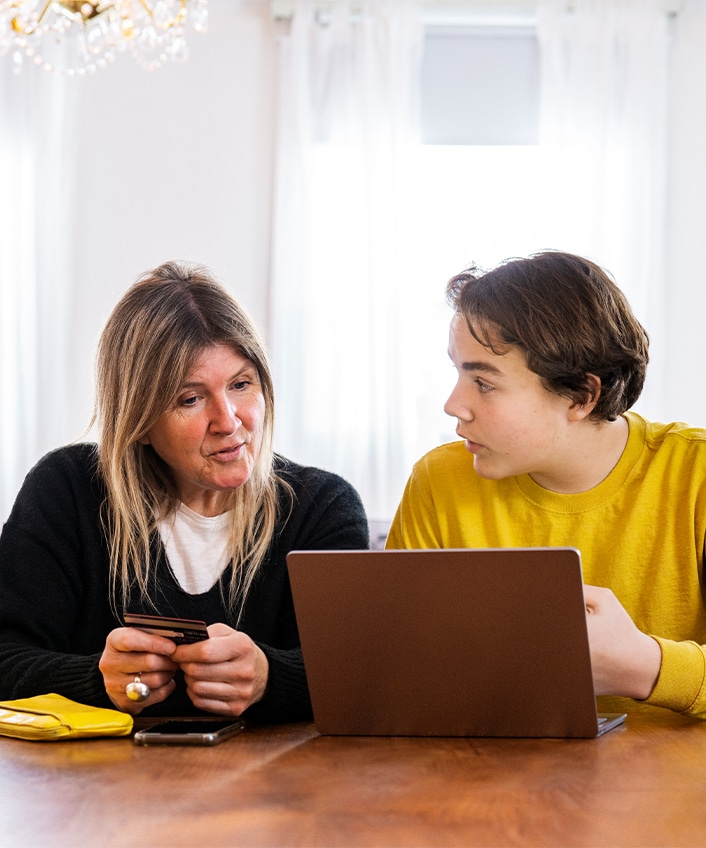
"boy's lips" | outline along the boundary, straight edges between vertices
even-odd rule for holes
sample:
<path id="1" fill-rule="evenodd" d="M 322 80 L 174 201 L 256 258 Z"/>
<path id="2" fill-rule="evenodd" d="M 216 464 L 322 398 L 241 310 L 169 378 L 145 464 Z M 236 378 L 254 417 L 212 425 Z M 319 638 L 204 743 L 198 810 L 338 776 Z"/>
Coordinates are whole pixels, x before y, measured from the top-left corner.
<path id="1" fill-rule="evenodd" d="M 476 453 L 482 450 L 484 446 L 481 444 L 473 441 L 467 438 L 464 438 L 465 445 L 467 450 L 472 453 Z"/>

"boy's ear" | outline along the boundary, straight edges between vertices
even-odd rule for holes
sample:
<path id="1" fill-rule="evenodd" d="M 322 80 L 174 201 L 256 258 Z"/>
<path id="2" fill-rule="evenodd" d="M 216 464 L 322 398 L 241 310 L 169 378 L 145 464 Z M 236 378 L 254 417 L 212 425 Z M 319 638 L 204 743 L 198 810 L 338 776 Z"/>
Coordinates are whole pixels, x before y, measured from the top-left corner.
<path id="1" fill-rule="evenodd" d="M 574 420 L 580 420 L 589 416 L 595 407 L 601 394 L 602 383 L 600 377 L 594 374 L 588 373 L 586 376 L 587 390 L 586 397 L 583 403 L 576 403 L 572 405 L 569 411 Z"/>

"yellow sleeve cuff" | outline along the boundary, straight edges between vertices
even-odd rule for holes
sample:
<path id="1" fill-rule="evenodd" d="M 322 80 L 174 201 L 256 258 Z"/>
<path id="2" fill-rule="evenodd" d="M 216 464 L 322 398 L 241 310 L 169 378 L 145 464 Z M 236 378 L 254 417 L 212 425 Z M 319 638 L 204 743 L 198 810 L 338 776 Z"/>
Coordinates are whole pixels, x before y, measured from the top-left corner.
<path id="1" fill-rule="evenodd" d="M 660 645 L 662 656 L 661 668 L 655 688 L 645 703 L 702 718 L 706 718 L 706 660 L 703 647 L 692 641 L 674 641 L 653 636 Z"/>

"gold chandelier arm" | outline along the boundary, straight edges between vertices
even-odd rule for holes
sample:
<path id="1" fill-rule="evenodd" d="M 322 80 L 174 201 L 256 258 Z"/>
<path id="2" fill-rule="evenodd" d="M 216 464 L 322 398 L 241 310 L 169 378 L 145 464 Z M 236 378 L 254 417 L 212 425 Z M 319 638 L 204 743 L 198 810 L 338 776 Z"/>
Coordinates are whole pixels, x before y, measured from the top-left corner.
<path id="1" fill-rule="evenodd" d="M 167 0 L 0 0 L 0 30 L 5 21 L 5 32 L 0 34 L 0 52 L 9 45 L 13 45 L 13 69 L 18 73 L 24 62 L 23 53 L 36 65 L 59 76 L 81 76 L 95 73 L 115 60 L 119 53 L 130 52 L 139 66 L 151 72 L 169 62 L 184 62 L 189 57 L 185 28 L 193 16 L 196 32 L 205 32 L 208 0 Z"/>
<path id="2" fill-rule="evenodd" d="M 181 0 L 179 10 L 173 19 L 165 24 L 163 28 L 165 29 L 169 29 L 181 23 L 184 19 L 186 15 L 186 8 L 188 0 Z M 141 5 L 152 19 L 154 19 L 153 9 L 148 4 L 145 0 L 139 0 L 140 5 Z"/>
<path id="3" fill-rule="evenodd" d="M 13 31 L 14 31 L 22 35 L 32 35 L 38 28 L 49 9 L 53 0 L 47 0 L 46 4 L 38 18 L 37 23 L 34 27 L 29 27 L 27 28 L 23 27 L 16 17 L 12 19 L 11 24 Z"/>

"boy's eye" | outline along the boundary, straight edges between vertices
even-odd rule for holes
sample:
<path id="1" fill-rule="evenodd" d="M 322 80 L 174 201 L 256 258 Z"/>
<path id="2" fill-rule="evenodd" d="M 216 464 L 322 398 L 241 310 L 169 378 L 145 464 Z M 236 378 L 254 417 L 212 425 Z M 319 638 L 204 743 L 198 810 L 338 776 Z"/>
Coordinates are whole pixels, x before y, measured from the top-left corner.
<path id="1" fill-rule="evenodd" d="M 488 392 L 494 388 L 488 384 L 484 383 L 480 378 L 476 378 L 475 382 L 476 382 L 482 392 Z"/>

